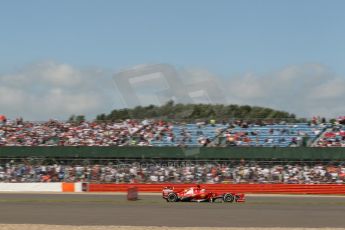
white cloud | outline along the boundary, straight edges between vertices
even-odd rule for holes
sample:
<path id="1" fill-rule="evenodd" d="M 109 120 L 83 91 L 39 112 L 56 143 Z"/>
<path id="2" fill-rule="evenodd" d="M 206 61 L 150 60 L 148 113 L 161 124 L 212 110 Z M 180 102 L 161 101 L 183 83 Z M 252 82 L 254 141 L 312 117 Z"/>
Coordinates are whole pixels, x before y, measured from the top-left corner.
<path id="1" fill-rule="evenodd" d="M 305 117 L 316 115 L 331 117 L 345 114 L 345 79 L 335 74 L 328 68 L 320 64 L 290 65 L 280 70 L 263 75 L 258 75 L 254 73 L 246 73 L 239 76 L 230 76 L 226 78 L 220 78 L 214 74 L 204 69 L 183 69 L 179 71 L 179 78 L 174 78 L 174 81 L 178 81 L 173 91 L 164 96 L 170 97 L 179 97 L 181 102 L 191 102 L 180 97 L 182 95 L 196 95 L 195 100 L 201 100 L 216 103 L 245 104 L 263 106 L 284 110 Z M 114 85 L 112 77 L 113 72 L 100 69 L 81 69 L 65 64 L 48 61 L 30 65 L 12 74 L 0 74 L 0 114 L 4 114 L 11 118 L 20 116 L 32 120 L 46 120 L 50 118 L 65 119 L 72 114 L 83 114 L 90 118 L 94 118 L 97 114 L 110 112 L 114 108 L 120 108 L 124 106 L 118 91 Z M 142 104 L 158 103 L 157 94 L 164 92 L 164 87 L 157 87 L 158 81 L 150 82 L 151 88 L 137 92 Z M 140 66 L 135 68 L 137 72 Z"/>
<path id="2" fill-rule="evenodd" d="M 109 73 L 103 70 L 91 69 L 78 69 L 66 64 L 61 64 L 54 62 L 42 62 L 28 66 L 17 72 L 12 74 L 0 75 L 0 113 L 6 114 L 8 117 L 13 118 L 21 116 L 26 119 L 35 120 L 46 120 L 50 118 L 65 119 L 72 114 L 83 114 L 88 115 L 90 119 L 97 114 L 102 112 L 109 111 L 116 101 L 111 79 Z"/>
<path id="3" fill-rule="evenodd" d="M 328 117 L 333 117 L 345 114 L 345 103 L 343 103 L 345 96 L 345 79 L 337 75 L 324 65 L 312 63 L 313 64 L 293 65 L 285 67 L 277 71 L 262 75 L 258 75 L 254 73 L 245 73 L 239 76 L 230 76 L 222 79 L 204 70 L 183 70 L 184 78 L 189 78 L 189 84 L 193 84 L 191 81 L 195 83 L 201 80 L 207 79 L 218 84 L 218 90 L 204 85 L 204 90 L 211 94 L 217 95 L 212 98 L 216 98 L 220 95 L 218 91 L 222 91 L 225 98 L 226 103 L 243 105 L 245 104 L 269 107 L 294 113 L 301 117 L 310 117 L 316 115 Z"/>
<path id="4" fill-rule="evenodd" d="M 345 80 L 331 72 L 328 67 L 318 64 L 307 64 L 303 65 L 289 66 L 270 74 L 260 76 L 256 75 L 248 77 L 236 77 L 231 79 L 228 87 L 231 93 L 227 100 L 230 102 L 235 101 L 244 104 L 251 104 L 263 106 L 268 106 L 276 109 L 280 109 L 288 111 L 304 117 L 310 117 L 314 115 L 318 115 L 328 117 L 334 117 L 345 113 L 345 105 L 342 101 L 345 96 Z"/>

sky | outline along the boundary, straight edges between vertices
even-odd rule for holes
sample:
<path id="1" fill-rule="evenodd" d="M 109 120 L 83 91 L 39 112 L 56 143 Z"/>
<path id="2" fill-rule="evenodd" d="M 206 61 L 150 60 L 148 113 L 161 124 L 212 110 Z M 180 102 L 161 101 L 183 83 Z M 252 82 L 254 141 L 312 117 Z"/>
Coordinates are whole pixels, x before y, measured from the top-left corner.
<path id="1" fill-rule="evenodd" d="M 1 1 L 0 11 L 0 113 L 12 118 L 20 116 L 30 120 L 65 119 L 72 114 L 85 114 L 90 120 L 97 114 L 109 112 L 113 109 L 133 106 L 137 104 L 164 103 L 160 92 L 171 87 L 165 98 L 176 96 L 182 102 L 187 102 L 173 85 L 180 85 L 198 102 L 259 105 L 287 111 L 302 117 L 318 115 L 328 117 L 345 115 L 345 104 L 342 100 L 345 96 L 345 13 L 345 0 L 257 0 L 177 1 L 129 0 L 124 1 L 106 0 L 73 0 L 47 1 L 43 0 L 21 1 Z M 167 67 L 175 70 L 178 77 L 163 76 L 129 83 L 140 100 L 133 101 L 125 92 L 129 90 L 113 78 L 124 72 L 128 79 L 135 68 L 136 77 L 142 76 L 150 65 L 161 70 Z M 152 79 L 162 79 L 162 84 Z"/>

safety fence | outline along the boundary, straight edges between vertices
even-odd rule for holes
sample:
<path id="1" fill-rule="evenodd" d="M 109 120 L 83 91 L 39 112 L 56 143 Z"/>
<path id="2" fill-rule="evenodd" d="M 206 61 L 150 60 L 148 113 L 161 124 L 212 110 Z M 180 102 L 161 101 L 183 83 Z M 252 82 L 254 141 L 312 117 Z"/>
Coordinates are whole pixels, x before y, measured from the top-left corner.
<path id="1" fill-rule="evenodd" d="M 217 159 L 240 159 L 265 160 L 270 159 L 283 160 L 345 160 L 345 148 L 338 147 L 330 148 L 322 148 L 300 147 L 296 148 L 246 147 L 232 147 L 226 148 L 218 147 L 210 148 L 206 147 L 200 148 L 161 147 L 91 147 L 87 146 L 73 147 L 62 146 L 62 147 L 15 147 L 0 147 L 0 158 L 26 158 L 30 157 L 53 158 L 95 159 L 107 158 L 118 159 L 198 159 L 202 160 Z"/>
<path id="2" fill-rule="evenodd" d="M 240 192 L 245 193 L 268 194 L 341 194 L 345 195 L 345 184 L 201 184 L 201 187 L 211 191 L 220 192 Z M 88 184 L 87 190 L 90 192 L 127 192 L 128 188 L 137 187 L 139 192 L 151 192 L 156 193 L 161 192 L 164 187 L 171 186 L 176 190 L 181 190 L 193 186 L 197 186 L 194 184 Z"/>

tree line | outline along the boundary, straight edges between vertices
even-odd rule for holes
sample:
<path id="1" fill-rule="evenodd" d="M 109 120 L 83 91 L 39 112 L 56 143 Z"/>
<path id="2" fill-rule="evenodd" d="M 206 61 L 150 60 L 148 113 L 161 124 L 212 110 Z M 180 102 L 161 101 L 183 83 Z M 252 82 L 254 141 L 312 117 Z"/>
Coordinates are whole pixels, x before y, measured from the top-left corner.
<path id="1" fill-rule="evenodd" d="M 264 107 L 244 105 L 238 105 L 232 104 L 228 105 L 218 104 L 182 104 L 178 103 L 176 104 L 172 101 L 168 101 L 167 103 L 161 106 L 152 105 L 144 106 L 137 106 L 131 109 L 127 108 L 123 109 L 114 109 L 108 114 L 99 114 L 96 118 L 97 121 L 116 121 L 128 119 L 157 119 L 181 121 L 209 119 L 214 119 L 218 121 L 222 120 L 237 119 L 246 119 L 250 120 L 256 119 L 295 120 L 296 118 L 295 114 Z"/>

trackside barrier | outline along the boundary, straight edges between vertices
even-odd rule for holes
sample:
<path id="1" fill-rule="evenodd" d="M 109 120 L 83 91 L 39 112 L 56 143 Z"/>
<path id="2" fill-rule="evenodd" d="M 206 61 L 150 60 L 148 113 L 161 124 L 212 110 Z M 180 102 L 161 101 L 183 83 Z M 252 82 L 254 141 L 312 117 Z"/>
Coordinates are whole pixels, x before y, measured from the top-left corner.
<path id="1" fill-rule="evenodd" d="M 75 184 L 73 183 L 62 183 L 62 192 L 75 192 Z"/>
<path id="2" fill-rule="evenodd" d="M 63 183 L 0 183 L 0 192 L 62 192 L 63 190 Z"/>
<path id="3" fill-rule="evenodd" d="M 201 187 L 207 189 L 218 192 L 227 192 L 229 191 L 234 192 L 270 194 L 341 194 L 345 195 L 345 184 L 201 184 Z M 173 186 L 177 190 L 184 189 L 192 186 L 196 186 L 196 184 L 89 184 L 88 191 L 91 192 L 127 192 L 130 187 L 137 187 L 138 192 L 161 192 L 163 187 L 169 186 Z"/>
<path id="4" fill-rule="evenodd" d="M 80 182 L 73 183 L 73 182 L 69 183 L 51 182 L 48 183 L 43 182 L 39 183 L 0 183 L 0 192 L 82 192 L 82 188 L 83 184 Z"/>
<path id="5" fill-rule="evenodd" d="M 138 195 L 138 192 L 151 192 L 160 193 L 165 186 L 172 186 L 177 190 L 181 190 L 192 186 L 196 186 L 196 184 L 92 184 L 76 182 L 78 183 L 55 183 L 0 183 L 0 192 L 127 192 L 127 199 L 137 199 Z M 270 184 L 201 184 L 202 187 L 216 192 L 234 192 L 270 194 L 334 194 L 345 195 L 345 184 Z"/>
<path id="6" fill-rule="evenodd" d="M 83 187 L 82 189 L 83 183 L 81 182 L 78 182 L 74 183 L 74 192 L 83 192 Z"/>

